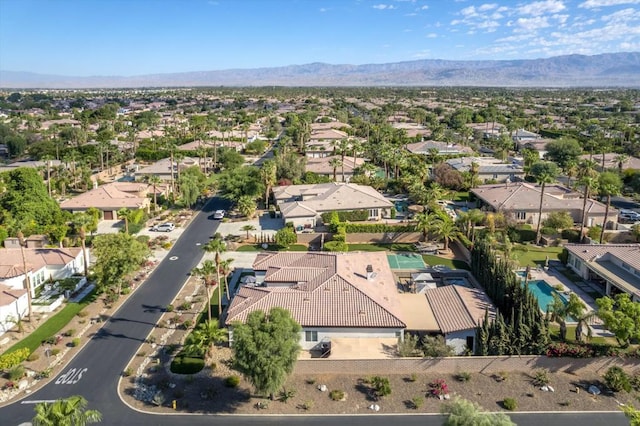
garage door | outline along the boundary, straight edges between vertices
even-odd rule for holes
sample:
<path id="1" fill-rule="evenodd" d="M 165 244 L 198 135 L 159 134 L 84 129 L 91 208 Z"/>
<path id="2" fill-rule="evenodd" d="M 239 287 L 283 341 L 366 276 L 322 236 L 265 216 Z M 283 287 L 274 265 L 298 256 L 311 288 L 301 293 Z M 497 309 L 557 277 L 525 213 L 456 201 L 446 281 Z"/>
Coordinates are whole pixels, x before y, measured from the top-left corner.
<path id="1" fill-rule="evenodd" d="M 113 211 L 104 211 L 104 220 L 114 220 L 113 213 Z"/>

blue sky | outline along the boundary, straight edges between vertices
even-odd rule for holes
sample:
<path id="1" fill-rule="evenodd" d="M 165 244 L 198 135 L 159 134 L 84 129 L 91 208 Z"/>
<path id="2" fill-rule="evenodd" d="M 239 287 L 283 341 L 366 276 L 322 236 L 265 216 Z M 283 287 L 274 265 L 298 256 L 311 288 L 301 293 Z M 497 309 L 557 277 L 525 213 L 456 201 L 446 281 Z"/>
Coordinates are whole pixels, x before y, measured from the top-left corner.
<path id="1" fill-rule="evenodd" d="M 640 0 L 497 0 L 493 1 L 457 0 L 0 0 L 0 69 L 77 76 L 100 75 L 133 75 L 159 73 L 281 66 L 319 62 L 338 64 L 386 63 L 423 59 L 475 60 L 492 59 L 530 59 L 577 53 L 587 55 L 610 52 L 640 51 Z"/>

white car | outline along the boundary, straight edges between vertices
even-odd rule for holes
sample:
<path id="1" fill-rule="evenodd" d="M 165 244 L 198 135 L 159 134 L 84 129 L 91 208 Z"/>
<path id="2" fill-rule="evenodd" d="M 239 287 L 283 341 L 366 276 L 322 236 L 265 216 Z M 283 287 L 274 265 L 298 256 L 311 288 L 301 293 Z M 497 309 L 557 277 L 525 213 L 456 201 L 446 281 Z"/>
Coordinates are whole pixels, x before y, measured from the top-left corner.
<path id="1" fill-rule="evenodd" d="M 223 210 L 216 210 L 214 213 L 213 218 L 216 219 L 223 219 L 225 215 L 225 211 Z"/>
<path id="2" fill-rule="evenodd" d="M 174 223 L 169 222 L 158 225 L 154 225 L 151 229 L 151 231 L 164 232 L 169 232 L 175 229 L 175 227 Z"/>

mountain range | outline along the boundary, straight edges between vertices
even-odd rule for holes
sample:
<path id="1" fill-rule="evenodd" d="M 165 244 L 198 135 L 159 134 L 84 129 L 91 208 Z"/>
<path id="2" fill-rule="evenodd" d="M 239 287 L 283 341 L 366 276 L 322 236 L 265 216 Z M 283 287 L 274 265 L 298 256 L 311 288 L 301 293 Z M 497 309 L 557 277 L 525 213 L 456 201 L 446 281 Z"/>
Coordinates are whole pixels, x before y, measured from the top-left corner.
<path id="1" fill-rule="evenodd" d="M 477 61 L 421 60 L 392 63 L 356 65 L 315 63 L 277 67 L 154 74 L 131 76 L 95 76 L 87 77 L 54 75 L 0 70 L 0 88 L 53 89 L 169 87 L 224 86 L 246 87 L 251 86 L 463 86 L 490 87 L 640 87 L 640 52 L 625 52 L 594 55 L 567 55 L 541 59 L 523 60 L 481 60 Z"/>

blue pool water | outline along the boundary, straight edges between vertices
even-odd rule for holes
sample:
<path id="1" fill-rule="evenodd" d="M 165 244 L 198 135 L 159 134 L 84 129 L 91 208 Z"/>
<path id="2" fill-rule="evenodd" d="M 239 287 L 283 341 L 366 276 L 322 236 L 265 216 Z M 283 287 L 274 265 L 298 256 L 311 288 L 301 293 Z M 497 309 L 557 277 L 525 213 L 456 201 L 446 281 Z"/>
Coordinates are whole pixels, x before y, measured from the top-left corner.
<path id="1" fill-rule="evenodd" d="M 558 292 L 544 280 L 532 280 L 527 283 L 530 290 L 538 300 L 538 304 L 541 310 L 546 312 L 548 306 L 553 304 L 554 299 L 552 294 L 557 294 L 566 305 L 566 300 L 565 296 Z"/>
<path id="2" fill-rule="evenodd" d="M 457 285 L 466 287 L 470 288 L 474 287 L 469 283 L 467 279 L 463 278 L 445 278 L 444 280 L 444 284 L 447 285 Z"/>
<path id="3" fill-rule="evenodd" d="M 398 213 L 406 212 L 408 207 L 408 203 L 405 201 L 396 201 L 395 204 L 395 208 Z"/>

